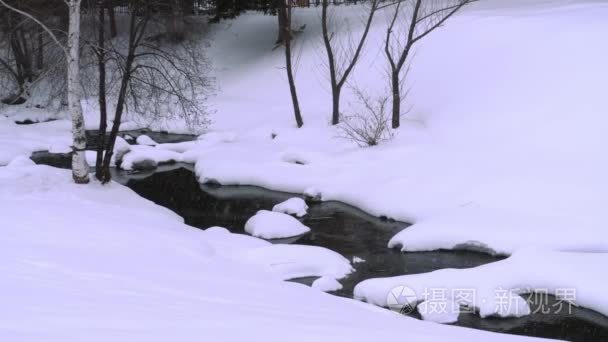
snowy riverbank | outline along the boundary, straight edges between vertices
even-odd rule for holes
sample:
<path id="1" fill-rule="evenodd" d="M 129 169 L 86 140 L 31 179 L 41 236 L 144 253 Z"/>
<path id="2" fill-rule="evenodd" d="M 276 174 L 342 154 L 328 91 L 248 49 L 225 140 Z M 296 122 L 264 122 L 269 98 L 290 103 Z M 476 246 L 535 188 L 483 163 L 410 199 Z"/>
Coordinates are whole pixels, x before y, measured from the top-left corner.
<path id="1" fill-rule="evenodd" d="M 79 186 L 72 184 L 68 171 L 33 165 L 27 160 L 17 159 L 9 166 L 0 168 L 0 205 L 4 222 L 0 243 L 0 269 L 3 273 L 0 289 L 4 295 L 0 327 L 2 339 L 14 341 L 44 340 L 49 341 L 133 341 L 201 340 L 230 341 L 246 338 L 278 340 L 288 336 L 295 341 L 328 340 L 349 340 L 366 341 L 372 338 L 394 339 L 406 336 L 421 341 L 443 341 L 447 335 L 453 340 L 469 341 L 483 339 L 524 341 L 528 338 L 494 334 L 468 329 L 435 326 L 354 301 L 332 296 L 302 285 L 280 281 L 262 265 L 271 260 L 262 253 L 268 246 L 267 242 L 255 238 L 223 232 L 219 229 L 204 231 L 185 226 L 175 214 L 140 197 L 120 184 Z M 257 255 L 253 262 L 247 255 Z"/>

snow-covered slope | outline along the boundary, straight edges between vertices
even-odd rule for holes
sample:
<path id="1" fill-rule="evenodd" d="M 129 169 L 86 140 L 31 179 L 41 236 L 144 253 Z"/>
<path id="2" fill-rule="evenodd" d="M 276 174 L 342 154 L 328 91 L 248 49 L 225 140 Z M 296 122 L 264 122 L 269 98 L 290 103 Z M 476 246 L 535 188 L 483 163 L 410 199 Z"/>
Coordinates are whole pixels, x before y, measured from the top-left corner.
<path id="1" fill-rule="evenodd" d="M 248 339 L 275 341 L 348 340 L 367 341 L 373 338 L 395 339 L 406 335 L 419 341 L 462 340 L 524 341 L 530 339 L 452 327 L 436 327 L 355 301 L 328 295 L 302 285 L 280 281 L 260 268 L 237 259 L 238 252 L 267 248 L 267 242 L 247 236 L 230 234 L 217 227 L 206 232 L 186 226 L 176 214 L 143 199 L 119 184 L 78 186 L 71 183 L 69 171 L 31 165 L 27 159 L 17 158 L 10 166 L 0 168 L 0 206 L 2 214 L 2 233 L 0 237 L 0 290 L 3 308 L 0 314 L 0 339 L 4 341 L 207 341 L 234 341 Z"/>
<path id="2" fill-rule="evenodd" d="M 295 129 L 280 50 L 271 51 L 273 18 L 251 13 L 217 28 L 214 54 L 219 64 L 222 92 L 216 99 L 215 131 L 234 133 L 234 141 L 196 147 L 186 153 L 184 160 L 198 161 L 197 172 L 203 181 L 212 180 L 225 184 L 255 184 L 273 189 L 318 195 L 325 200 L 341 200 L 375 214 L 425 225 L 423 230 L 413 227 L 403 244 L 417 250 L 452 247 L 468 243 L 480 244 L 505 254 L 536 243 L 554 249 L 608 251 L 608 235 L 603 228 L 608 220 L 604 206 L 608 198 L 608 159 L 603 147 L 608 145 L 608 107 L 604 93 L 608 67 L 603 58 L 608 54 L 608 46 L 602 43 L 608 31 L 608 4 L 600 1 L 521 1 L 491 0 L 477 2 L 419 44 L 409 73 L 407 107 L 412 106 L 394 140 L 378 147 L 361 149 L 338 137 L 338 131 L 328 126 L 330 101 L 322 66 L 324 55 L 319 42 L 319 16 L 316 9 L 296 10 L 297 26 L 306 24 L 306 29 L 297 39 L 299 65 L 297 78 L 305 125 L 303 129 Z M 379 13 L 362 61 L 355 70 L 353 81 L 371 92 L 381 92 L 385 85 L 382 74 L 386 62 L 379 48 L 388 13 Z M 353 6 L 339 8 L 353 29 L 357 27 L 360 8 Z M 347 90 L 343 97 L 343 110 L 348 113 L 353 96 Z M 534 238 L 517 237 L 523 230 L 533 234 Z M 239 55 L 241 44 L 248 48 L 249 54 Z M 251 46 L 258 46 L 257 53 L 249 51 Z"/>

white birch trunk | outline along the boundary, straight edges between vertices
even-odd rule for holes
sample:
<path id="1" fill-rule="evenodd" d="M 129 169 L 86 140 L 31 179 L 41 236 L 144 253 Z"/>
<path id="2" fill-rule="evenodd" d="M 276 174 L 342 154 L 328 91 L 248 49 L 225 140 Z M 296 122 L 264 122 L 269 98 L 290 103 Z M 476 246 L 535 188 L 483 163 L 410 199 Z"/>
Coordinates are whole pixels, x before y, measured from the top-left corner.
<path id="1" fill-rule="evenodd" d="M 69 20 L 67 65 L 68 81 L 67 85 L 68 93 L 68 104 L 72 119 L 73 148 L 72 165 L 72 172 L 73 178 L 76 183 L 89 183 L 89 168 L 85 156 L 86 140 L 84 120 L 81 101 L 82 96 L 80 85 L 79 70 L 80 72 L 79 57 L 80 23 L 80 10 L 81 0 L 68 0 L 69 12 Z"/>

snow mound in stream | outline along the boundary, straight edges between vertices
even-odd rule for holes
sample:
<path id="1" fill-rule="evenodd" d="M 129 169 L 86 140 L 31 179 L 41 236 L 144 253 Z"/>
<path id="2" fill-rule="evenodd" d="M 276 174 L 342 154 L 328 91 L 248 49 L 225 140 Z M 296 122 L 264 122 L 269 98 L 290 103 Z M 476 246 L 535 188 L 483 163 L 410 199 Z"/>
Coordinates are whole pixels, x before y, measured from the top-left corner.
<path id="1" fill-rule="evenodd" d="M 159 144 L 150 137 L 144 134 L 139 136 L 136 138 L 136 142 L 138 145 L 155 146 Z"/>
<path id="2" fill-rule="evenodd" d="M 250 234 L 256 237 L 260 237 L 266 239 L 275 239 L 292 237 L 308 233 L 310 229 L 301 223 L 301 222 L 289 215 L 273 211 L 261 210 L 247 221 L 245 225 L 245 231 Z"/>
<path id="3" fill-rule="evenodd" d="M 124 156 L 121 166 L 124 170 L 149 169 L 154 169 L 160 164 L 168 164 L 182 161 L 182 154 L 166 149 L 157 148 L 152 146 L 140 145 L 131 145 L 131 151 Z"/>
<path id="4" fill-rule="evenodd" d="M 420 314 L 423 320 L 429 321 L 437 323 L 448 324 L 457 322 L 459 315 L 459 305 L 456 301 L 450 300 L 432 300 L 430 301 L 425 301 L 421 303 L 417 306 L 417 310 Z"/>
<path id="5" fill-rule="evenodd" d="M 308 206 L 304 200 L 298 197 L 294 197 L 287 200 L 274 206 L 272 211 L 286 214 L 295 215 L 299 217 L 304 217 L 307 213 Z"/>

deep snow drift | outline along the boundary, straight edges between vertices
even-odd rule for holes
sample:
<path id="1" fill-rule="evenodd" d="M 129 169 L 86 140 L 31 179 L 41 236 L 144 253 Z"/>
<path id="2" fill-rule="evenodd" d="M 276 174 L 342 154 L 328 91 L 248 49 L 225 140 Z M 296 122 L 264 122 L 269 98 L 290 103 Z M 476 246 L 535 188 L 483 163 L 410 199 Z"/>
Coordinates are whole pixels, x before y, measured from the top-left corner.
<path id="1" fill-rule="evenodd" d="M 0 291 L 3 295 L 3 309 L 0 315 L 0 337 L 7 341 L 166 341 L 170 340 L 193 341 L 234 341 L 249 338 L 278 341 L 288 336 L 292 341 L 331 340 L 368 341 L 373 338 L 398 339 L 404 334 L 419 341 L 444 341 L 446 335 L 455 340 L 526 341 L 531 339 L 452 327 L 431 327 L 425 323 L 354 301 L 325 294 L 302 285 L 281 281 L 248 261 L 239 253 L 252 254 L 269 246 L 265 241 L 242 235 L 233 235 L 220 228 L 203 231 L 186 226 L 175 214 L 144 199 L 119 184 L 78 186 L 71 182 L 69 171 L 34 165 L 27 158 L 16 158 L 8 167 L 0 167 L 0 205 L 3 221 L 0 237 Z"/>

